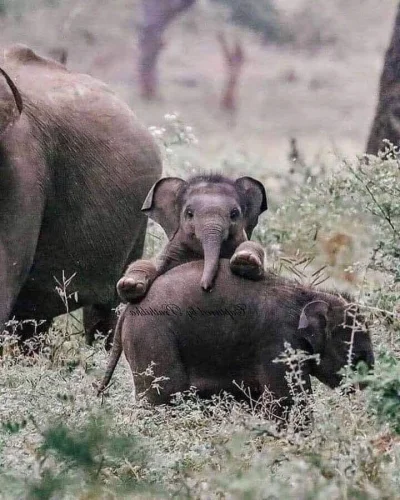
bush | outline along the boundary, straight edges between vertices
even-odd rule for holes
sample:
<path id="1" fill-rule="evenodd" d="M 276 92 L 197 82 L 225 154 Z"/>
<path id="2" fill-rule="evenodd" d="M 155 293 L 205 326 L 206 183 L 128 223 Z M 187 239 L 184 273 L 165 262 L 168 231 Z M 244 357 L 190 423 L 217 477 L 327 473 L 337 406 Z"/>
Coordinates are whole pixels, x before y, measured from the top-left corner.
<path id="1" fill-rule="evenodd" d="M 292 255 L 303 254 L 314 258 L 318 252 L 318 238 L 321 233 L 326 235 L 338 232 L 344 232 L 350 235 L 359 250 L 360 261 L 352 263 L 365 272 L 369 271 L 383 273 L 387 284 L 391 283 L 394 291 L 400 281 L 400 200 L 398 188 L 400 184 L 400 159 L 398 151 L 389 144 L 388 149 L 379 156 L 365 156 L 352 161 L 342 161 L 335 171 L 322 177 L 310 177 L 302 184 L 290 187 L 292 194 L 266 222 L 257 228 L 255 234 L 258 240 L 267 246 L 276 246 Z"/>
<path id="2" fill-rule="evenodd" d="M 228 6 L 231 12 L 230 18 L 233 23 L 249 28 L 257 33 L 261 33 L 266 41 L 277 42 L 283 42 L 288 40 L 289 36 L 288 32 L 282 27 L 282 20 L 274 4 L 274 0 L 215 0 Z"/>
<path id="3" fill-rule="evenodd" d="M 369 407 L 371 412 L 378 420 L 382 424 L 387 424 L 394 433 L 400 435 L 400 362 L 398 357 L 391 353 L 383 351 L 379 355 L 377 365 L 374 374 L 361 375 L 358 380 L 368 384 L 367 390 L 369 398 Z"/>
<path id="4" fill-rule="evenodd" d="M 111 490 L 116 494 L 131 493 L 140 490 L 156 493 L 156 489 L 132 471 L 138 471 L 147 464 L 147 454 L 143 445 L 134 434 L 123 433 L 113 434 L 106 422 L 106 418 L 97 418 L 93 416 L 81 428 L 73 428 L 60 421 L 47 426 L 42 430 L 40 425 L 31 417 L 31 422 L 41 435 L 41 442 L 35 451 L 38 468 L 35 478 L 24 481 L 0 470 L 0 489 L 7 486 L 12 491 L 25 491 L 26 498 L 45 500 L 74 493 L 78 496 L 85 492 L 86 498 L 102 495 Z M 25 420 L 23 424 L 7 422 L 2 424 L 5 432 L 16 433 L 28 424 Z"/>
<path id="5" fill-rule="evenodd" d="M 0 15 L 10 15 L 18 17 L 22 15 L 26 11 L 27 11 L 41 7 L 50 7 L 52 8 L 60 6 L 61 0 L 43 0 L 32 2 L 28 0 L 0 0 Z"/>

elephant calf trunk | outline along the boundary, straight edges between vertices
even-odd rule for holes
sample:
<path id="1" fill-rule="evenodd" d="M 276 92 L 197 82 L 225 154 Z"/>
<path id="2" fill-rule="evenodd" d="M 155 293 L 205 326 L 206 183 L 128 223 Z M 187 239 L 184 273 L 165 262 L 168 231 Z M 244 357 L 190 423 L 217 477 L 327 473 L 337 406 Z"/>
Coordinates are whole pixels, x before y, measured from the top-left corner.
<path id="1" fill-rule="evenodd" d="M 209 234 L 206 233 L 202 239 L 204 255 L 204 267 L 203 274 L 201 280 L 201 287 L 206 291 L 212 290 L 211 289 L 218 270 L 221 246 L 223 240 L 223 236 L 222 232 L 218 231 L 219 232 L 213 232 Z"/>

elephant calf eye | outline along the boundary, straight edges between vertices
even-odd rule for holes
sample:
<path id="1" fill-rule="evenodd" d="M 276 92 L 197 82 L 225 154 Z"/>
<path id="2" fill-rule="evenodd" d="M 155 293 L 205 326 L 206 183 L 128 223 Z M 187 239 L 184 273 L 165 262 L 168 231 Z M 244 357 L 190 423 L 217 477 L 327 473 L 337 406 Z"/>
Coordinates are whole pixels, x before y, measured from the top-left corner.
<path id="1" fill-rule="evenodd" d="M 187 209 L 185 213 L 185 214 L 188 219 L 192 219 L 194 214 L 193 215 L 193 211 L 191 209 Z"/>
<path id="2" fill-rule="evenodd" d="M 230 215 L 231 220 L 235 220 L 238 219 L 238 218 L 240 214 L 239 210 L 235 208 L 236 209 L 232 209 Z"/>

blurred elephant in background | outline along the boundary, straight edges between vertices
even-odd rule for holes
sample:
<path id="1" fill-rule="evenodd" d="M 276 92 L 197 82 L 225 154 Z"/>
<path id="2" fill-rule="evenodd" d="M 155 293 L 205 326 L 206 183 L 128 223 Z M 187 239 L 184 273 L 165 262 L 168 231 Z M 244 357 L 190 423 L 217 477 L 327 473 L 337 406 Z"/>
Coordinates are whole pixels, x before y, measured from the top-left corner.
<path id="1" fill-rule="evenodd" d="M 212 294 L 204 294 L 198 284 L 203 268 L 203 262 L 196 261 L 176 267 L 158 278 L 140 304 L 128 304 L 119 319 L 106 374 L 99 389 L 100 393 L 107 386 L 123 350 L 132 370 L 136 393 L 144 393 L 152 404 L 167 404 L 174 393 L 189 390 L 191 386 L 196 387 L 200 396 L 207 397 L 225 390 L 242 400 L 245 394 L 233 381 L 250 389 L 253 400 L 259 398 L 266 387 L 280 403 L 275 416 L 283 418 L 293 404 L 294 391 L 311 393 L 311 374 L 333 389 L 340 384 L 342 377 L 339 372 L 348 362 L 355 367 L 361 360 L 372 368 L 374 361 L 373 349 L 368 331 L 364 330 L 363 320 L 355 306 L 340 296 L 300 285 L 269 272 L 259 281 L 246 280 L 233 274 L 227 260 L 222 259 Z M 273 362 L 285 351 L 285 342 L 294 348 L 319 357 L 319 361 L 308 359 L 301 364 L 303 387 L 290 387 L 286 375 L 290 370 L 288 364 Z M 161 384 L 162 389 L 152 387 L 153 376 L 142 375 L 153 361 L 154 377 L 167 377 Z"/>
<path id="2" fill-rule="evenodd" d="M 159 152 L 150 134 L 137 120 L 133 112 L 104 84 L 86 75 L 73 73 L 57 62 L 41 57 L 27 47 L 19 45 L 0 53 L 0 194 L 1 204 L 0 227 L 0 322 L 2 326 L 12 317 L 21 320 L 44 320 L 43 328 L 56 316 L 66 312 L 63 302 L 55 292 L 55 277 L 61 282 L 63 273 L 68 278 L 76 273 L 68 292 L 78 291 L 78 301 L 70 300 L 69 311 L 85 305 L 85 329 L 90 339 L 95 328 L 109 330 L 112 324 L 111 308 L 117 304 L 115 284 L 127 264 L 142 255 L 147 217 L 140 211 L 148 191 L 161 174 L 162 167 Z M 32 326 L 24 324 L 21 332 L 22 338 L 32 334 Z"/>

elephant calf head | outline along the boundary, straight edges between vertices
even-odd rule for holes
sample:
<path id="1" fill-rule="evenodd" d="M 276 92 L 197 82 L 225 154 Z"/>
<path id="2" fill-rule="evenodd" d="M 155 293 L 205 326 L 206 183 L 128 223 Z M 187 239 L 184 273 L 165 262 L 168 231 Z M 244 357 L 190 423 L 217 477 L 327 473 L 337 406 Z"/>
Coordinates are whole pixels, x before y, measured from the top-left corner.
<path id="1" fill-rule="evenodd" d="M 145 200 L 142 210 L 156 222 L 162 226 L 171 242 L 175 245 L 193 252 L 204 258 L 204 270 L 201 282 L 203 289 L 210 289 L 217 272 L 220 257 L 229 258 L 240 243 L 249 239 L 261 213 L 268 209 L 266 195 L 263 185 L 258 181 L 250 177 L 242 177 L 234 181 L 219 175 L 200 175 L 192 178 L 188 181 L 173 177 L 162 179 L 155 184 Z"/>
<path id="2" fill-rule="evenodd" d="M 331 296 L 327 296 L 326 300 L 322 299 L 313 300 L 304 306 L 300 315 L 298 327 L 298 334 L 306 350 L 313 354 L 319 354 L 320 358 L 319 363 L 315 363 L 312 370 L 312 375 L 316 376 L 320 381 L 332 388 L 338 387 L 343 377 L 339 373 L 341 369 L 347 365 L 354 367 L 362 361 L 371 369 L 374 364 L 374 358 L 371 339 L 363 318 L 355 304 L 348 303 L 336 297 L 333 301 Z"/>

